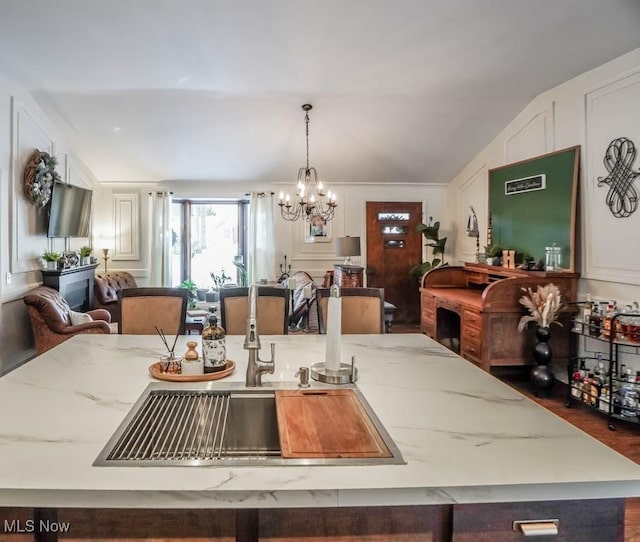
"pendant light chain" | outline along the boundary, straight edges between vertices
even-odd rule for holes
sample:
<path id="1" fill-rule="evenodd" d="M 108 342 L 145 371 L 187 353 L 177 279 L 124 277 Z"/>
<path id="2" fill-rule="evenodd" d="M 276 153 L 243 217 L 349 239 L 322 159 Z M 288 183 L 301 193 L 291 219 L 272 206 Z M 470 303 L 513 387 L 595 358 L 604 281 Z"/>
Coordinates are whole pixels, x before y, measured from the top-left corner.
<path id="1" fill-rule="evenodd" d="M 309 170 L 309 120 L 310 122 L 308 111 L 307 111 L 305 115 L 306 135 L 306 169 Z"/>

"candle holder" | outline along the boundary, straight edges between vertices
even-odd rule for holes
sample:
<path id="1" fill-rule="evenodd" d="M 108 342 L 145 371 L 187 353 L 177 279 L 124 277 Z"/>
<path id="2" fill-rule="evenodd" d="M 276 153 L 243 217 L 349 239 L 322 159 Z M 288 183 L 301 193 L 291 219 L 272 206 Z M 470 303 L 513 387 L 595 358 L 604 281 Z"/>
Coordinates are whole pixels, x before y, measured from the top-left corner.
<path id="1" fill-rule="evenodd" d="M 104 272 L 107 273 L 107 262 L 109 258 L 109 248 L 104 248 L 102 249 L 103 255 L 102 259 L 104 260 Z"/>
<path id="2" fill-rule="evenodd" d="M 281 274 L 278 280 L 278 284 L 289 278 L 289 274 L 291 270 L 291 264 L 287 264 L 287 256 L 285 253 L 284 258 L 284 266 L 281 262 L 280 267 Z"/>

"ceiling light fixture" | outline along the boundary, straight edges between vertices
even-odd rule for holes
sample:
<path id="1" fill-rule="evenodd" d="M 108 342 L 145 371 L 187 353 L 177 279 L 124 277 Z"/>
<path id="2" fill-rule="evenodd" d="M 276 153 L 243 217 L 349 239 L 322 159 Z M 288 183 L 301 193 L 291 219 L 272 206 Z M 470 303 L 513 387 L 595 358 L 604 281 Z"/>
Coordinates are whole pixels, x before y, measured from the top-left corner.
<path id="1" fill-rule="evenodd" d="M 325 195 L 323 183 L 319 181 L 316 169 L 309 166 L 309 117 L 308 113 L 313 107 L 309 104 L 305 104 L 301 107 L 305 113 L 306 147 L 306 167 L 299 168 L 295 199 L 292 203 L 289 193 L 279 192 L 279 204 L 282 218 L 289 221 L 295 221 L 302 217 L 309 222 L 313 216 L 319 216 L 326 222 L 332 220 L 336 206 L 336 194 L 329 190 Z"/>

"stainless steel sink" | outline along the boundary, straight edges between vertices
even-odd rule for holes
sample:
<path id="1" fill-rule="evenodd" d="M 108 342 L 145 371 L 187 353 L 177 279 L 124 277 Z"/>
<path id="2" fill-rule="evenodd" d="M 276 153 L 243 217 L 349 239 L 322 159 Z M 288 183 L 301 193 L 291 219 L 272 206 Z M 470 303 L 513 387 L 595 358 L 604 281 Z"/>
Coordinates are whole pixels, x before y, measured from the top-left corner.
<path id="1" fill-rule="evenodd" d="M 400 464 L 405 463 L 397 447 L 355 384 L 347 387 L 353 390 L 392 455 L 387 458 L 319 458 L 289 459 L 281 456 L 274 388 L 247 389 L 242 386 L 210 382 L 187 384 L 163 383 L 150 383 L 95 461 L 93 466 L 186 466 L 351 465 Z M 293 389 L 294 385 L 277 386 L 281 389 Z"/>

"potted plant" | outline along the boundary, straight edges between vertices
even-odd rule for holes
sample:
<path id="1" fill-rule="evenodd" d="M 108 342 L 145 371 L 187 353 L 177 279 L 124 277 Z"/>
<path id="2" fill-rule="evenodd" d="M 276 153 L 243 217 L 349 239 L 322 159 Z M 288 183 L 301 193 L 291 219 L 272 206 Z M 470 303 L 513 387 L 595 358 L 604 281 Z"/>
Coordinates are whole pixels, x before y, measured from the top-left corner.
<path id="1" fill-rule="evenodd" d="M 90 246 L 83 246 L 79 249 L 81 261 L 81 265 L 88 265 L 91 263 L 91 259 L 92 249 Z"/>
<path id="2" fill-rule="evenodd" d="M 42 255 L 42 259 L 47 263 L 46 268 L 52 270 L 56 270 L 58 265 L 58 261 L 60 260 L 61 256 L 60 254 L 54 251 L 45 251 Z"/>
<path id="3" fill-rule="evenodd" d="M 501 260 L 503 248 L 498 245 L 490 244 L 486 246 L 485 245 L 486 263 L 489 265 L 493 265 L 497 266 L 501 264 Z"/>
<path id="4" fill-rule="evenodd" d="M 209 272 L 214 284 L 212 288 L 212 291 L 207 293 L 206 297 L 206 301 L 211 302 L 215 302 L 219 301 L 219 292 L 221 287 L 226 283 L 231 281 L 231 277 L 226 274 L 222 267 L 220 275 L 218 275 L 213 272 Z"/>
<path id="5" fill-rule="evenodd" d="M 428 224 L 420 224 L 416 227 L 416 231 L 423 234 L 426 241 L 425 246 L 431 248 L 431 261 L 427 260 L 415 265 L 410 269 L 409 273 L 413 281 L 419 283 L 424 274 L 434 268 L 444 264 L 444 254 L 447 237 L 440 238 L 439 233 L 440 221 L 433 223 L 430 216 Z"/>
<path id="6" fill-rule="evenodd" d="M 182 282 L 179 287 L 184 288 L 189 290 L 188 301 L 188 309 L 195 309 L 197 306 L 198 297 L 197 299 L 197 285 L 188 279 Z"/>

